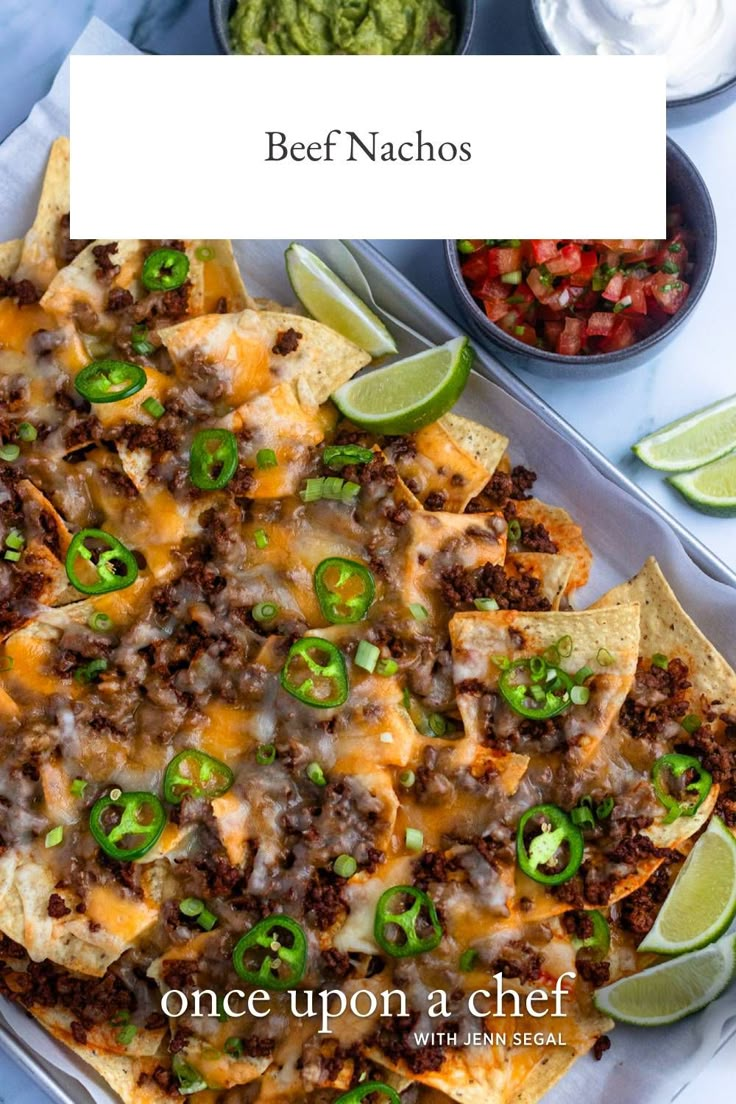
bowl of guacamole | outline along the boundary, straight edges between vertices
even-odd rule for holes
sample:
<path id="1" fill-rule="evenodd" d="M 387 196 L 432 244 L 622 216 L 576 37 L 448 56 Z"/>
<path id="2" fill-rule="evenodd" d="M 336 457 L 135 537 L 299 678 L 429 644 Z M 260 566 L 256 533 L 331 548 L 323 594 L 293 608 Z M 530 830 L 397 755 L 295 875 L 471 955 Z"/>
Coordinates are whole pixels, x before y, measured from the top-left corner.
<path id="1" fill-rule="evenodd" d="M 263 54 L 442 54 L 467 52 L 476 10 L 476 0 L 210 0 L 213 28 L 220 50 L 225 53 Z"/>

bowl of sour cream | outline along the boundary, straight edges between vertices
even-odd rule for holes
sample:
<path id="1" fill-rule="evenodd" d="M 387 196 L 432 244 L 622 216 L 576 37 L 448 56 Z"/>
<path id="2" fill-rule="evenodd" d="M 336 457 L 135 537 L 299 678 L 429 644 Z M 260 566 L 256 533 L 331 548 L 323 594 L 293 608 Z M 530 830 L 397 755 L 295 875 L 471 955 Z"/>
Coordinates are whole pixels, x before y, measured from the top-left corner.
<path id="1" fill-rule="evenodd" d="M 736 0 L 530 0 L 532 19 L 537 36 L 546 52 L 562 54 L 661 54 L 667 58 L 667 103 L 680 119 L 690 121 L 722 108 L 736 100 Z"/>

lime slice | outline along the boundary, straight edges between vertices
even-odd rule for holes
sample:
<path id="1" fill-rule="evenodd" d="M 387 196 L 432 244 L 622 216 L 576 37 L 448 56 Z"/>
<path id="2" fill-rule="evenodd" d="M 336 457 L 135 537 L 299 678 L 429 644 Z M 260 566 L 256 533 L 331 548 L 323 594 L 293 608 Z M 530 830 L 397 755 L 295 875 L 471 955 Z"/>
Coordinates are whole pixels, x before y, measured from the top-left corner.
<path id="1" fill-rule="evenodd" d="M 660 911 L 654 926 L 639 946 L 639 951 L 673 955 L 694 950 L 706 946 L 725 932 L 736 914 L 736 840 L 720 819 L 715 817 L 690 853 Z"/>
<path id="2" fill-rule="evenodd" d="M 438 419 L 452 407 L 464 389 L 473 359 L 473 351 L 466 337 L 458 337 L 442 345 L 353 379 L 338 389 L 331 397 L 341 412 L 357 426 L 379 433 L 396 434 L 410 433 Z"/>
<path id="3" fill-rule="evenodd" d="M 644 1027 L 652 1027 L 674 1023 L 700 1010 L 710 1003 L 726 989 L 733 977 L 736 965 L 736 935 L 727 935 L 717 942 L 703 949 L 666 961 L 639 974 L 624 978 L 596 992 L 594 1002 L 598 1010 L 616 1020 Z"/>
<path id="4" fill-rule="evenodd" d="M 369 353 L 374 358 L 396 352 L 397 348 L 393 337 L 378 316 L 316 255 L 301 245 L 294 243 L 286 250 L 286 270 L 293 289 L 302 304 L 316 320 L 328 326 Z"/>
<path id="5" fill-rule="evenodd" d="M 637 456 L 649 466 L 658 470 L 673 472 L 689 471 L 718 459 L 736 448 L 736 394 L 728 398 L 686 416 L 643 438 L 632 447 Z"/>
<path id="6" fill-rule="evenodd" d="M 689 503 L 702 512 L 719 516 L 736 516 L 736 450 L 721 459 L 690 472 L 668 477 L 668 481 L 682 494 Z"/>

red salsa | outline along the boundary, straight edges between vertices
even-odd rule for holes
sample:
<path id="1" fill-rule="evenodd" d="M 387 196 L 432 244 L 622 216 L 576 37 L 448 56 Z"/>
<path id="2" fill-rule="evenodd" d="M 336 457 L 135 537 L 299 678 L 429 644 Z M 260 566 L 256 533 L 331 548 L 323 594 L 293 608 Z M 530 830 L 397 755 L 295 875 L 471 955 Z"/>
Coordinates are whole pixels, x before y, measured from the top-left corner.
<path id="1" fill-rule="evenodd" d="M 692 236 L 684 225 L 679 207 L 668 210 L 668 239 L 660 240 L 557 241 L 553 240 L 459 240 L 463 278 L 490 321 L 521 342 L 540 349 L 570 356 L 612 352 L 632 345 L 660 329 L 685 304 L 690 288 L 687 278 L 691 270 Z"/>

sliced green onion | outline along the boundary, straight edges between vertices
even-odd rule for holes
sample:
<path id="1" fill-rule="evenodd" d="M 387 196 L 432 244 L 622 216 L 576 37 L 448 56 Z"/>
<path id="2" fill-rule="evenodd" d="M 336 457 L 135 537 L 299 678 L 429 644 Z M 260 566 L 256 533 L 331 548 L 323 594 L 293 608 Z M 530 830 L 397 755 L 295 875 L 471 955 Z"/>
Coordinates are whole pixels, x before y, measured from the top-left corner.
<path id="1" fill-rule="evenodd" d="M 77 683 L 88 684 L 94 681 L 98 675 L 108 669 L 108 663 L 107 659 L 101 658 L 97 658 L 77 668 L 74 673 L 74 679 Z"/>
<path id="2" fill-rule="evenodd" d="M 204 908 L 197 917 L 197 923 L 204 931 L 210 931 L 217 925 L 217 916 L 206 908 Z"/>
<path id="3" fill-rule="evenodd" d="M 570 816 L 572 821 L 576 826 L 594 828 L 595 826 L 595 818 L 591 809 L 586 805 L 581 804 L 571 810 Z"/>
<path id="4" fill-rule="evenodd" d="M 561 657 L 566 658 L 571 656 L 574 649 L 574 644 L 571 636 L 565 633 L 557 642 L 556 647 L 558 652 Z"/>
<path id="5" fill-rule="evenodd" d="M 511 666 L 511 662 L 507 656 L 503 655 L 493 655 L 491 658 L 493 663 L 501 670 L 507 670 Z"/>
<path id="6" fill-rule="evenodd" d="M 601 666 L 607 666 L 612 665 L 615 661 L 614 657 L 606 648 L 602 647 L 598 649 L 597 658 L 597 663 Z"/>
<path id="7" fill-rule="evenodd" d="M 459 961 L 460 972 L 467 973 L 472 971 L 478 958 L 478 952 L 472 948 L 464 951 L 461 955 Z"/>
<path id="8" fill-rule="evenodd" d="M 358 645 L 355 655 L 354 660 L 355 665 L 371 673 L 375 670 L 380 654 L 380 650 L 377 646 L 366 640 L 361 640 Z"/>
<path id="9" fill-rule="evenodd" d="M 418 852 L 422 850 L 424 845 L 424 836 L 421 830 L 413 828 L 407 828 L 405 832 L 405 845 L 407 850 Z"/>
<path id="10" fill-rule="evenodd" d="M 354 465 L 367 463 L 371 461 L 375 455 L 371 449 L 356 445 L 332 445 L 325 448 L 322 457 L 323 463 L 328 467 L 334 470 L 339 470 L 348 465 Z"/>
<path id="11" fill-rule="evenodd" d="M 7 547 L 17 550 L 22 549 L 25 544 L 25 536 L 17 529 L 14 528 L 10 530 L 5 539 L 5 543 Z"/>
<path id="12" fill-rule="evenodd" d="M 260 623 L 271 621 L 278 615 L 280 611 L 278 605 L 269 601 L 257 603 L 253 608 L 251 612 L 254 619 Z"/>
<path id="13" fill-rule="evenodd" d="M 259 449 L 256 455 L 256 463 L 258 468 L 262 470 L 272 468 L 278 466 L 278 461 L 275 450 L 268 448 Z"/>
<path id="14" fill-rule="evenodd" d="M 615 806 L 615 799 L 610 795 L 596 806 L 596 817 L 600 820 L 607 819 L 611 814 Z"/>
<path id="15" fill-rule="evenodd" d="M 105 612 L 96 611 L 88 618 L 88 626 L 94 631 L 103 632 L 107 631 L 111 628 L 113 623 L 111 618 Z"/>
<path id="16" fill-rule="evenodd" d="M 552 645 L 544 649 L 543 656 L 547 663 L 551 664 L 551 668 L 559 665 L 561 658 L 557 645 Z"/>
<path id="17" fill-rule="evenodd" d="M 429 614 L 425 606 L 419 603 L 410 603 L 408 607 L 413 618 L 420 621 L 428 619 Z"/>
<path id="18" fill-rule="evenodd" d="M 254 534 L 254 541 L 258 549 L 263 550 L 268 546 L 269 542 L 268 536 L 265 530 L 259 527 Z"/>
<path id="19" fill-rule="evenodd" d="M 127 1046 L 131 1043 L 137 1033 L 137 1027 L 132 1024 L 127 1024 L 117 1033 L 117 1040 L 120 1045 Z"/>
<path id="20" fill-rule="evenodd" d="M 4 444 L 0 446 L 0 460 L 11 462 L 15 461 L 20 456 L 20 447 L 16 444 Z"/>
<path id="21" fill-rule="evenodd" d="M 22 556 L 20 551 L 9 550 L 4 553 L 4 560 L 11 562 L 18 562 Z"/>
<path id="22" fill-rule="evenodd" d="M 62 843 L 64 835 L 64 829 L 63 825 L 58 825 L 47 832 L 45 839 L 45 848 L 51 848 L 57 846 Z"/>
<path id="23" fill-rule="evenodd" d="M 333 864 L 333 871 L 340 877 L 347 879 L 351 878 L 357 871 L 358 865 L 354 857 L 348 854 L 341 854 L 335 860 Z"/>
<path id="24" fill-rule="evenodd" d="M 31 423 L 24 421 L 19 424 L 17 428 L 17 434 L 20 440 L 27 443 L 35 441 L 38 435 L 37 430 Z"/>
<path id="25" fill-rule="evenodd" d="M 577 671 L 574 677 L 576 683 L 581 685 L 594 674 L 593 670 L 589 666 L 585 665 Z"/>
<path id="26" fill-rule="evenodd" d="M 261 766 L 270 765 L 275 761 L 277 755 L 276 746 L 272 743 L 268 743 L 260 746 L 256 751 L 256 762 Z"/>
<path id="27" fill-rule="evenodd" d="M 196 918 L 202 913 L 205 908 L 205 903 L 201 899 L 190 897 L 181 900 L 179 907 L 179 911 L 185 916 L 192 918 Z"/>
<path id="28" fill-rule="evenodd" d="M 698 715 L 690 714 L 685 716 L 681 722 L 681 726 L 687 733 L 693 735 L 702 725 L 701 719 Z"/>
<path id="29" fill-rule="evenodd" d="M 426 720 L 433 735 L 437 737 L 442 737 L 446 734 L 448 727 L 447 721 L 443 715 L 439 713 L 431 713 Z"/>
<path id="30" fill-rule="evenodd" d="M 327 784 L 326 778 L 323 770 L 321 766 L 318 762 L 313 762 L 308 765 L 306 772 L 307 776 L 312 783 L 321 787 Z"/>
<path id="31" fill-rule="evenodd" d="M 398 672 L 398 663 L 394 658 L 380 659 L 376 666 L 376 673 L 387 678 L 394 675 Z"/>
<path id="32" fill-rule="evenodd" d="M 522 532 L 520 522 L 516 519 L 512 519 L 508 524 L 508 540 L 516 544 L 521 538 Z"/>
<path id="33" fill-rule="evenodd" d="M 71 782 L 70 789 L 70 793 L 76 797 L 82 797 L 89 782 L 81 778 L 76 778 Z"/>
<path id="34" fill-rule="evenodd" d="M 214 249 L 208 246 L 199 246 L 195 251 L 195 258 L 201 261 L 204 262 L 214 259 L 215 255 Z"/>
<path id="35" fill-rule="evenodd" d="M 415 772 L 411 770 L 404 770 L 399 775 L 399 782 L 401 786 L 408 789 L 414 785 L 416 780 Z"/>
<path id="36" fill-rule="evenodd" d="M 235 1037 L 229 1037 L 224 1044 L 224 1049 L 227 1054 L 235 1058 L 240 1058 L 243 1053 L 244 1045 L 242 1039 Z"/>
<path id="37" fill-rule="evenodd" d="M 540 685 L 536 684 L 532 684 L 527 688 L 532 698 L 537 702 L 544 702 L 546 698 L 546 694 L 545 689 Z"/>
<path id="38" fill-rule="evenodd" d="M 533 656 L 529 661 L 529 666 L 531 677 L 534 682 L 541 682 L 546 679 L 548 668 L 546 661 L 541 656 Z"/>
<path id="39" fill-rule="evenodd" d="M 307 479 L 304 489 L 300 492 L 300 496 L 305 503 L 315 502 L 323 499 L 351 503 L 360 491 L 360 485 L 350 481 L 346 481 L 340 477 L 319 477 Z"/>
<path id="40" fill-rule="evenodd" d="M 155 351 L 155 346 L 149 339 L 148 330 L 144 324 L 138 324 L 132 328 L 130 342 L 132 350 L 138 355 L 145 356 L 150 354 Z"/>
<path id="41" fill-rule="evenodd" d="M 501 282 L 511 285 L 518 285 L 522 283 L 523 277 L 523 272 L 520 270 L 516 270 L 511 272 L 503 274 L 501 277 Z"/>
<path id="42" fill-rule="evenodd" d="M 632 296 L 628 295 L 616 302 L 613 308 L 613 313 L 616 314 L 620 313 L 627 309 L 632 305 L 633 301 Z"/>
<path id="43" fill-rule="evenodd" d="M 493 598 L 474 598 L 474 604 L 476 609 L 485 612 L 498 610 L 499 608 L 498 602 Z"/>
<path id="44" fill-rule="evenodd" d="M 590 690 L 588 687 L 579 685 L 574 685 L 570 691 L 570 697 L 573 704 L 578 705 L 583 705 L 589 702 L 590 696 Z"/>
<path id="45" fill-rule="evenodd" d="M 158 419 L 162 417 L 165 412 L 165 408 L 161 402 L 156 398 L 151 395 L 142 402 L 142 409 L 152 417 Z"/>
<path id="46" fill-rule="evenodd" d="M 652 666 L 655 666 L 664 670 L 668 670 L 669 662 L 668 657 L 661 653 L 655 653 L 651 658 L 651 662 Z"/>

